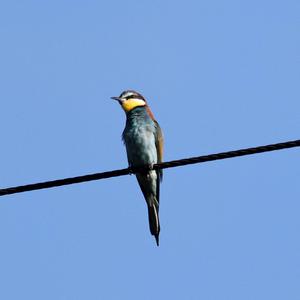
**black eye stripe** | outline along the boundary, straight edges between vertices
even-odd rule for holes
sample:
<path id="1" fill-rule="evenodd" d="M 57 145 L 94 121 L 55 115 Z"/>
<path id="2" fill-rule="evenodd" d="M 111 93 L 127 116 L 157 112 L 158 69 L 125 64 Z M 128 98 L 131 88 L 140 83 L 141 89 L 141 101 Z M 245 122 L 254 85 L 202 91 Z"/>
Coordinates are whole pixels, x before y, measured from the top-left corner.
<path id="1" fill-rule="evenodd" d="M 125 100 L 132 99 L 139 99 L 145 101 L 144 97 L 139 93 L 133 90 L 127 90 L 123 92 L 122 92 L 120 96 L 120 98 L 127 99 Z"/>
<path id="2" fill-rule="evenodd" d="M 139 99 L 143 100 L 143 97 L 139 95 L 129 95 L 125 97 L 126 100 L 134 98 L 135 99 Z"/>

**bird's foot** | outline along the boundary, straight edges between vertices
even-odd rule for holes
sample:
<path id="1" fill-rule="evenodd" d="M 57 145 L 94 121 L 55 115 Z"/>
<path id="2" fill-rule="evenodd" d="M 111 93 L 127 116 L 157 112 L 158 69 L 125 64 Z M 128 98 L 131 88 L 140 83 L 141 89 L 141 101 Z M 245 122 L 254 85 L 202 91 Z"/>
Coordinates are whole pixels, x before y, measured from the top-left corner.
<path id="1" fill-rule="evenodd" d="M 131 167 L 131 166 L 128 167 L 129 173 L 127 174 L 131 175 L 135 174 L 134 173 Z"/>
<path id="2" fill-rule="evenodd" d="M 151 172 L 154 168 L 154 163 L 150 163 L 149 165 L 148 163 L 148 167 Z"/>
<path id="3" fill-rule="evenodd" d="M 147 171 L 146 175 L 147 173 L 147 178 L 150 178 L 151 177 L 151 173 L 153 172 L 150 172 L 154 170 L 154 163 L 150 163 L 152 164 L 148 164 L 147 167 L 148 167 Z"/>

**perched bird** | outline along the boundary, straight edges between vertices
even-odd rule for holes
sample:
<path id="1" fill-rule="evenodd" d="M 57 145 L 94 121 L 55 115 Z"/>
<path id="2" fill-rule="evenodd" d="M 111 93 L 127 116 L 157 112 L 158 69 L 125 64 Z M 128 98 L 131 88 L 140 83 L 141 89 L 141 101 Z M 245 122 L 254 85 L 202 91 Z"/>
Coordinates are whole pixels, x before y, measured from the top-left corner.
<path id="1" fill-rule="evenodd" d="M 123 140 L 126 148 L 129 167 L 138 167 L 147 165 L 150 166 L 150 170 L 142 173 L 137 173 L 136 177 L 147 204 L 150 230 L 151 233 L 155 238 L 158 247 L 159 243 L 159 235 L 160 231 L 159 214 L 159 205 L 160 183 L 162 179 L 162 170 L 151 170 L 151 165 L 162 162 L 163 152 L 163 138 L 161 129 L 154 117 L 149 107 L 145 98 L 138 92 L 132 90 L 128 90 L 121 93 L 120 97 L 111 97 L 112 99 L 117 100 L 122 107 L 126 114 L 126 125 L 122 135 Z"/>

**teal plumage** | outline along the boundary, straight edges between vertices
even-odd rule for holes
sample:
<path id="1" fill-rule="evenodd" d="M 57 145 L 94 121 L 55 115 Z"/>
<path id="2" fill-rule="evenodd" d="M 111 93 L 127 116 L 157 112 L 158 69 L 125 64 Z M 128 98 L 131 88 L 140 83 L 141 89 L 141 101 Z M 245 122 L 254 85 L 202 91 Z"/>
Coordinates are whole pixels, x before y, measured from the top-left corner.
<path id="1" fill-rule="evenodd" d="M 142 95 L 134 91 L 125 91 L 118 97 L 114 97 L 112 98 L 119 101 L 126 113 L 126 125 L 122 135 L 124 143 L 126 147 L 128 162 L 130 167 L 137 167 L 147 165 L 151 166 L 162 161 L 163 141 L 162 132 L 158 123 L 154 118 L 152 113 L 149 108 L 145 99 Z M 157 245 L 159 245 L 159 235 L 160 231 L 159 214 L 159 206 L 160 184 L 162 177 L 162 170 L 151 170 L 143 173 L 136 174 L 137 179 L 147 204 L 148 209 L 149 225 L 151 234 L 155 236 Z"/>

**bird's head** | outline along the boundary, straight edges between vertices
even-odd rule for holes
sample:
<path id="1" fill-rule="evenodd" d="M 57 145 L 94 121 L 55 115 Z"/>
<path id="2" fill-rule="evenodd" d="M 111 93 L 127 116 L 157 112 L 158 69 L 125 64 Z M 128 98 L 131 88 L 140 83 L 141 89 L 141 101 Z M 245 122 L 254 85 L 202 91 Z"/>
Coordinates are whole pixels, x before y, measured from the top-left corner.
<path id="1" fill-rule="evenodd" d="M 127 90 L 123 92 L 122 92 L 120 96 L 118 97 L 111 97 L 111 99 L 117 100 L 122 107 L 123 109 L 126 113 L 137 107 L 146 106 L 147 106 L 147 103 L 144 97 L 139 93 L 133 90 Z"/>

